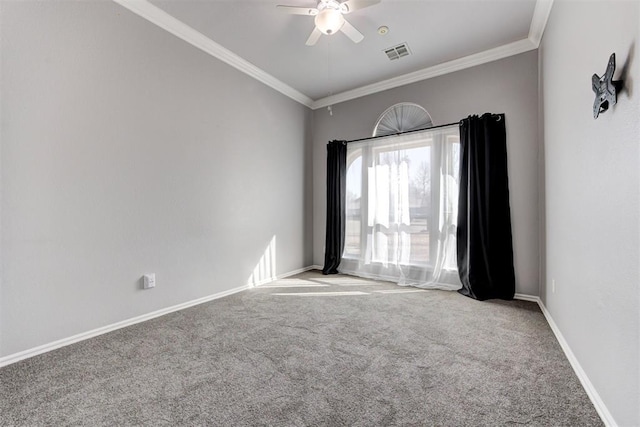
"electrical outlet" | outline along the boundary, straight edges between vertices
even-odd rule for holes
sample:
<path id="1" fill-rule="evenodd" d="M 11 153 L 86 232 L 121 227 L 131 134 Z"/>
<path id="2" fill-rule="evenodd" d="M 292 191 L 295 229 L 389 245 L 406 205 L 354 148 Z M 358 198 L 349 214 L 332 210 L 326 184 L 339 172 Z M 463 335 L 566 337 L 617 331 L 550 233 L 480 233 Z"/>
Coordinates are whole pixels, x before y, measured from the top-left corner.
<path id="1" fill-rule="evenodd" d="M 555 283 L 555 279 L 552 279 L 552 293 L 555 293 L 556 286 Z"/>
<path id="2" fill-rule="evenodd" d="M 144 280 L 143 286 L 145 290 L 146 289 L 154 288 L 156 284 L 155 274 L 151 273 L 153 274 L 146 274 L 143 276 Z"/>

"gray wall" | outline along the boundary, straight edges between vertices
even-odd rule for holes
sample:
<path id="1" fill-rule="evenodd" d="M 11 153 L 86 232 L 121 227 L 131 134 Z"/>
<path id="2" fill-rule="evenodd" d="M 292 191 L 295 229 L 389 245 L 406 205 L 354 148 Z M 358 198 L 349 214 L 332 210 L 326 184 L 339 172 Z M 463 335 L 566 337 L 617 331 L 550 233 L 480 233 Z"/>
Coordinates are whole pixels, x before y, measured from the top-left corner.
<path id="1" fill-rule="evenodd" d="M 431 115 L 435 125 L 456 122 L 470 114 L 495 113 L 506 113 L 506 118 L 511 201 L 517 292 L 538 296 L 539 288 L 538 219 L 538 108 L 537 53 L 533 51 L 512 57 L 342 103 L 333 106 L 333 116 L 329 116 L 326 108 L 314 111 L 313 165 L 314 169 L 314 264 L 323 265 L 326 200 L 326 142 L 333 139 L 352 139 L 371 136 L 376 120 L 385 109 L 399 102 L 414 102 L 424 107 Z"/>
<path id="2" fill-rule="evenodd" d="M 2 30 L 1 217 L 2 257 L 0 357 L 149 312 L 246 284 L 272 238 L 276 236 L 277 274 L 311 265 L 310 224 L 311 190 L 310 145 L 311 111 L 111 2 L 2 2 Z M 141 291 L 139 278 L 149 271 L 157 274 L 157 288 Z"/>
<path id="3" fill-rule="evenodd" d="M 541 76 L 543 87 L 546 208 L 546 275 L 541 297 L 582 367 L 619 426 L 640 426 L 639 360 L 640 332 L 639 320 L 640 246 L 639 231 L 640 105 L 638 78 L 640 74 L 638 29 L 640 25 L 638 1 L 590 2 L 555 1 L 540 50 Z M 595 120 L 592 115 L 593 93 L 591 89 L 591 74 L 603 75 L 611 52 L 616 52 L 618 68 L 615 77 L 623 76 L 628 90 L 620 94 L 618 104 Z M 555 279 L 555 293 L 551 281 Z"/>

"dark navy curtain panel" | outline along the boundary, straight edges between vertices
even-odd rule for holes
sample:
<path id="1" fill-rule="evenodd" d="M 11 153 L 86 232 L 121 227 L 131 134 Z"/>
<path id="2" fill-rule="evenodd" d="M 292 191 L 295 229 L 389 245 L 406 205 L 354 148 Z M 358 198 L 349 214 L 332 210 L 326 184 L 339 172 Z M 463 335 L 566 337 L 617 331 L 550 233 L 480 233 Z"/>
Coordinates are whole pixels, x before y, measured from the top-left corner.
<path id="1" fill-rule="evenodd" d="M 323 270 L 323 274 L 337 274 L 342 255 L 344 249 L 345 237 L 345 211 L 346 189 L 346 163 L 347 145 L 345 141 L 330 141 L 327 146 L 327 203 L 326 226 L 325 255 L 325 261 Z"/>
<path id="2" fill-rule="evenodd" d="M 460 122 L 461 160 L 457 236 L 457 261 L 459 273 L 463 286 L 458 292 L 471 298 L 482 300 L 495 298 L 508 300 L 513 299 L 515 291 L 515 281 L 507 167 L 505 114 L 486 114 L 480 116 L 470 116 Z"/>

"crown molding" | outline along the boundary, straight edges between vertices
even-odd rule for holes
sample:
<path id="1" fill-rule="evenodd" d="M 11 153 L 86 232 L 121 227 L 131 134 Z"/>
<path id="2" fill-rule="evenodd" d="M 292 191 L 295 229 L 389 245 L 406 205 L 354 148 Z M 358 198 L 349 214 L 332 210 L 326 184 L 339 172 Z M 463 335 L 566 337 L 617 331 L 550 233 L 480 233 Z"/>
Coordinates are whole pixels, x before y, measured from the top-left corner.
<path id="1" fill-rule="evenodd" d="M 235 68 L 307 107 L 311 107 L 313 100 L 307 96 L 279 80 L 227 49 L 223 47 L 204 35 L 146 0 L 112 0 L 115 2 L 143 18 L 207 53 Z"/>
<path id="2" fill-rule="evenodd" d="M 537 47 L 531 40 L 527 38 L 479 53 L 443 63 L 407 74 L 347 91 L 317 100 L 312 103 L 311 108 L 316 109 L 339 103 L 416 82 L 472 67 L 536 49 Z"/>
<path id="3" fill-rule="evenodd" d="M 528 38 L 537 48 L 540 44 L 550 13 L 554 0 L 537 0 L 535 6 L 534 12 L 531 23 Z"/>
<path id="4" fill-rule="evenodd" d="M 495 48 L 396 77 L 316 100 L 314 100 L 252 64 L 146 0 L 112 0 L 143 18 L 187 42 L 290 98 L 314 110 L 379 92 L 461 70 L 532 50 L 538 49 L 554 0 L 537 0 L 529 32 L 528 38 L 524 39 Z"/>

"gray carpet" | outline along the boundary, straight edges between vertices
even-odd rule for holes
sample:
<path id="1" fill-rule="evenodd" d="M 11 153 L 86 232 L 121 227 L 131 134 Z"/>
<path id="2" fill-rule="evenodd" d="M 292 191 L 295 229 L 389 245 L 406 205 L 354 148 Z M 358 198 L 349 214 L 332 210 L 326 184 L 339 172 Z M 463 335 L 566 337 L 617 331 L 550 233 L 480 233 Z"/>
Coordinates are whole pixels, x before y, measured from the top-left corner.
<path id="1" fill-rule="evenodd" d="M 168 315 L 44 354 L 0 369 L 0 425 L 208 425 L 359 426 L 388 425 L 487 426 L 532 425 L 545 426 L 589 426 L 602 424 L 536 304 L 528 302 L 474 301 L 453 292 L 420 290 L 345 276 L 323 276 L 317 272 L 310 272 Z"/>

